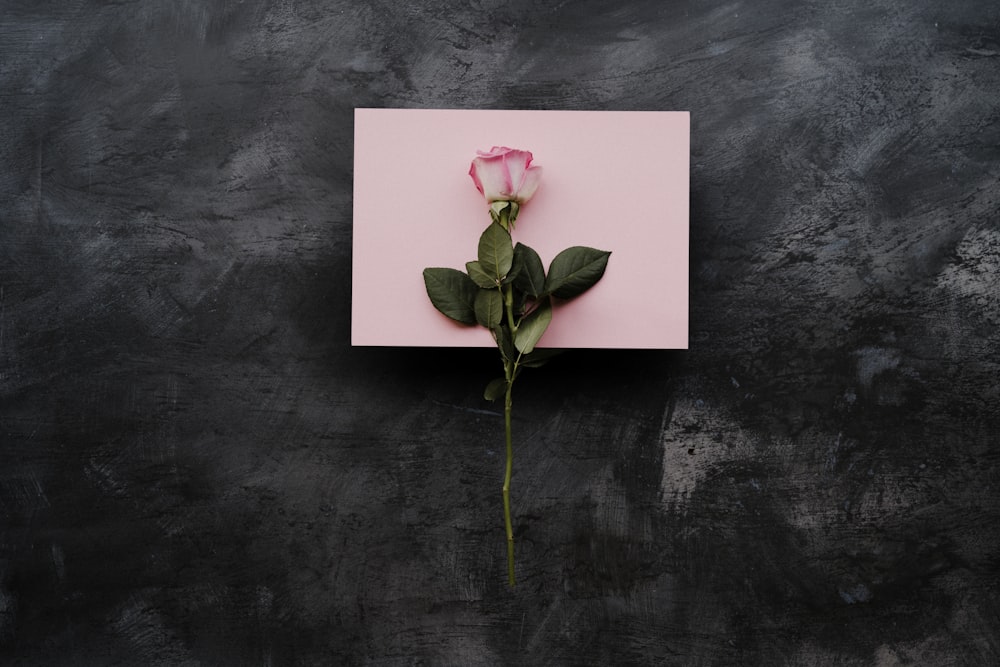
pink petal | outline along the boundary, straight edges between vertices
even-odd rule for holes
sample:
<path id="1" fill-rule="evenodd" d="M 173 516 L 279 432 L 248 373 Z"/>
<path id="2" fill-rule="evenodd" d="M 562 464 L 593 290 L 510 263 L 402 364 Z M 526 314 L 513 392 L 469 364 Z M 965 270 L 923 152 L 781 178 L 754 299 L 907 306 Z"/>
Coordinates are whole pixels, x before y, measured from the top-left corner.
<path id="1" fill-rule="evenodd" d="M 510 187 L 509 176 L 502 157 L 477 157 L 472 162 L 470 173 L 480 190 L 489 202 L 507 199 L 510 195 Z"/>
<path id="2" fill-rule="evenodd" d="M 513 150 L 503 156 L 508 173 L 511 185 L 509 192 L 517 198 L 520 191 L 526 170 L 531 161 L 532 156 L 529 152 Z"/>
<path id="3" fill-rule="evenodd" d="M 483 185 L 477 174 L 477 169 L 475 159 L 470 166 L 469 174 L 473 180 L 479 192 L 482 194 L 484 193 Z"/>
<path id="4" fill-rule="evenodd" d="M 512 149 L 504 147 L 493 146 L 491 150 L 487 151 L 477 150 L 477 155 L 484 157 L 496 157 L 504 155 L 506 153 L 511 151 Z"/>
<path id="5" fill-rule="evenodd" d="M 542 167 L 538 166 L 533 166 L 526 170 L 518 193 L 518 202 L 523 203 L 531 199 L 537 190 L 540 184 L 542 173 Z"/>

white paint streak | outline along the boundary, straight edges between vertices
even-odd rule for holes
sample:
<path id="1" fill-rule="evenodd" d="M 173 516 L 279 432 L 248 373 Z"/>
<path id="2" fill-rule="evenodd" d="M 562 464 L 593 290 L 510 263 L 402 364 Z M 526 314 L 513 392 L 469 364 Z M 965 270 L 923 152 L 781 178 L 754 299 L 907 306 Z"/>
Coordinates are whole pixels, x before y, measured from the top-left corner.
<path id="1" fill-rule="evenodd" d="M 865 347 L 858 350 L 855 354 L 857 358 L 857 370 L 858 380 L 865 389 L 870 389 L 874 378 L 885 371 L 897 368 L 900 363 L 900 354 L 898 350 L 878 347 Z"/>
<path id="2" fill-rule="evenodd" d="M 673 410 L 673 414 L 668 423 L 669 409 L 665 410 L 661 423 L 660 443 L 664 450 L 661 492 L 664 502 L 681 504 L 689 497 L 711 469 L 722 461 L 754 457 L 758 450 L 755 441 L 737 422 L 718 408 L 696 399 L 680 399 Z"/>
<path id="3" fill-rule="evenodd" d="M 955 298 L 963 303 L 968 311 L 994 325 L 1000 325 L 1000 242 L 1000 231 L 974 228 L 967 233 L 956 249 L 958 261 L 946 267 L 937 278 L 937 286 L 954 294 Z"/>

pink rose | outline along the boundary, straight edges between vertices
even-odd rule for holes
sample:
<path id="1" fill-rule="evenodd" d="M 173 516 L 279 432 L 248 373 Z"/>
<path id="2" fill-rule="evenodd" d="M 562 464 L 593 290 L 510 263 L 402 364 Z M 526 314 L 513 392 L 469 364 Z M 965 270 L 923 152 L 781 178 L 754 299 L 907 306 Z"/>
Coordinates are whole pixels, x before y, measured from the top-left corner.
<path id="1" fill-rule="evenodd" d="M 541 176 L 542 168 L 538 166 L 530 167 L 533 157 L 531 152 L 508 148 L 494 146 L 490 152 L 477 151 L 478 156 L 472 161 L 469 173 L 478 189 L 491 204 L 497 201 L 509 201 L 522 204 L 530 199 L 538 188 Z"/>

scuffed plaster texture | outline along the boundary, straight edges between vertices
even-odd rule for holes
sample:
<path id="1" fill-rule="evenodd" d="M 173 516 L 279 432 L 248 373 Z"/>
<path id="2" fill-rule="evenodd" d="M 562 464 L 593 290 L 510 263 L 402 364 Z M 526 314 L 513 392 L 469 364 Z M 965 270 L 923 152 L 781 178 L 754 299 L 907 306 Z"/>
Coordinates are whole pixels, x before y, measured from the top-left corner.
<path id="1" fill-rule="evenodd" d="M 611 665 L 994 665 L 1000 663 L 1000 383 L 1000 106 L 1000 8 L 993 2 L 662 2 L 430 1 L 8 2 L 0 13 L 0 536 L 0 663 L 26 665 Z M 692 114 L 691 349 L 685 352 L 573 352 L 519 383 L 514 423 L 518 444 L 514 491 L 520 585 L 506 590 L 500 510 L 502 416 L 479 396 L 497 364 L 491 352 L 350 348 L 352 116 L 355 107 L 690 110 Z"/>

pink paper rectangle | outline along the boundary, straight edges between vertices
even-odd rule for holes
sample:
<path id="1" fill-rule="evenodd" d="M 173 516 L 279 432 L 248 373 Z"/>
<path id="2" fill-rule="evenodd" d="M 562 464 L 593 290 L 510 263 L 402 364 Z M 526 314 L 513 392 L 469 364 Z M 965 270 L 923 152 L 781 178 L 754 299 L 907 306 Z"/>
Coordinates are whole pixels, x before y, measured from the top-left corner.
<path id="1" fill-rule="evenodd" d="M 366 346 L 491 347 L 495 344 L 486 328 L 461 326 L 436 311 L 427 297 L 421 273 L 425 267 L 462 268 L 476 258 L 477 239 L 490 222 L 487 205 L 467 172 L 476 152 L 500 145 L 531 151 L 544 172 L 538 192 L 522 209 L 512 237 L 538 251 L 545 267 L 560 250 L 577 244 L 612 251 L 605 275 L 589 292 L 556 307 L 552 323 L 538 347 L 684 349 L 688 347 L 689 112 L 507 111 L 355 109 L 355 137 L 352 344 Z"/>

